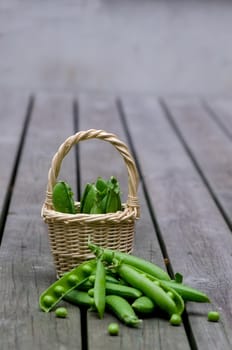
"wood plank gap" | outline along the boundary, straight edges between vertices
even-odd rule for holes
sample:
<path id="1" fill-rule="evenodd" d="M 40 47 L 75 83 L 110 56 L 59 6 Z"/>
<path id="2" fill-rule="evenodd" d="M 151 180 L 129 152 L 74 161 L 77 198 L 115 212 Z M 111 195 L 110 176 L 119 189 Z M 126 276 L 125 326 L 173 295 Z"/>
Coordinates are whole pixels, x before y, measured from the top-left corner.
<path id="1" fill-rule="evenodd" d="M 171 278 L 174 278 L 174 271 L 171 265 L 171 264 L 166 247 L 162 235 L 161 230 L 158 223 L 155 212 L 155 210 L 152 205 L 149 194 L 149 192 L 146 185 L 141 167 L 138 158 L 133 142 L 129 129 L 126 117 L 126 114 L 124 110 L 122 102 L 120 98 L 116 98 L 116 104 L 119 115 L 127 137 L 130 148 L 138 170 L 144 195 L 148 208 L 148 209 L 154 229 L 156 234 L 161 251 L 162 255 L 163 256 L 166 268 Z"/>
<path id="2" fill-rule="evenodd" d="M 87 321 L 88 317 L 87 315 L 88 309 L 84 307 L 80 307 L 80 312 L 81 330 L 81 342 L 82 350 L 87 350 L 89 349 L 88 340 L 88 323 Z"/>
<path id="3" fill-rule="evenodd" d="M 185 330 L 191 350 L 198 350 L 197 344 L 195 339 L 193 331 L 190 323 L 188 314 L 186 310 L 187 309 L 185 309 L 182 315 L 182 320 Z"/>
<path id="4" fill-rule="evenodd" d="M 210 194 L 216 205 L 227 225 L 232 232 L 232 226 L 231 221 L 229 217 L 225 211 L 222 204 L 221 204 L 220 200 L 210 184 L 208 180 L 200 166 L 193 153 L 187 143 L 187 142 L 184 137 L 174 119 L 167 105 L 164 100 L 160 97 L 159 102 L 164 112 L 164 114 L 178 137 L 182 145 L 189 157 L 201 178 L 205 186 Z"/>
<path id="5" fill-rule="evenodd" d="M 1 244 L 4 233 L 4 230 L 8 213 L 10 205 L 16 179 L 18 169 L 22 154 L 26 136 L 27 132 L 29 126 L 32 113 L 34 104 L 34 97 L 33 95 L 29 97 L 29 99 L 28 104 L 26 110 L 25 116 L 21 133 L 14 162 L 7 189 L 3 204 L 2 210 L 0 218 L 0 246 Z"/>
<path id="6" fill-rule="evenodd" d="M 232 141 L 232 134 L 228 128 L 226 126 L 220 119 L 218 116 L 217 111 L 216 113 L 205 99 L 201 99 L 201 102 L 202 106 L 211 118 L 217 125 L 222 131 L 229 140 Z"/>
<path id="7" fill-rule="evenodd" d="M 81 344 L 82 350 L 88 350 L 88 334 L 87 313 L 87 309 L 84 307 L 80 307 L 79 310 L 80 310 L 81 336 Z M 76 186 L 77 200 L 80 201 L 81 195 L 81 181 L 80 160 L 80 149 L 79 144 L 75 144 L 75 150 L 76 182 Z M 73 102 L 73 117 L 74 133 L 76 133 L 80 130 L 79 125 L 79 105 L 77 100 L 76 98 Z"/>
<path id="8" fill-rule="evenodd" d="M 76 169 L 76 186 L 77 200 L 80 201 L 81 193 L 81 181 L 80 162 L 80 150 L 79 145 L 78 143 L 75 147 L 75 151 Z M 73 115 L 74 131 L 76 134 L 79 130 L 79 105 L 77 100 L 75 99 L 73 103 Z"/>
<path id="9" fill-rule="evenodd" d="M 174 278 L 174 271 L 172 267 L 170 259 L 169 260 L 167 249 L 163 239 L 161 230 L 154 210 L 144 178 L 143 174 L 133 142 L 129 129 L 126 117 L 126 114 L 123 107 L 122 101 L 117 97 L 116 103 L 118 111 L 128 139 L 128 142 L 135 160 L 141 181 L 145 199 L 147 203 L 148 208 L 152 223 L 155 230 L 160 247 L 165 263 L 167 270 L 171 277 Z M 188 315 L 185 309 L 182 316 L 182 320 L 188 342 L 191 350 L 196 350 L 198 349 L 196 341 L 190 324 Z"/>

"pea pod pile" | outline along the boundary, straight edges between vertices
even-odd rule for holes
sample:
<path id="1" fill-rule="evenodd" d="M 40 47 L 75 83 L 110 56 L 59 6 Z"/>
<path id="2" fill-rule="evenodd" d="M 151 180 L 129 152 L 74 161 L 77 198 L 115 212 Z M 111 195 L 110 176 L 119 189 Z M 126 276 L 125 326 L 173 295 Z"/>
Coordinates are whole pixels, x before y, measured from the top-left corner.
<path id="1" fill-rule="evenodd" d="M 159 311 L 166 315 L 172 325 L 179 325 L 181 322 L 181 316 L 184 310 L 185 302 L 189 301 L 202 302 L 211 302 L 205 293 L 183 284 L 179 279 L 172 280 L 166 272 L 156 265 L 138 257 L 117 251 L 103 248 L 90 243 L 89 248 L 95 254 L 96 258 L 83 263 L 64 275 L 41 294 L 39 302 L 40 307 L 43 311 L 48 312 L 54 309 L 57 304 L 63 299 L 73 304 L 90 308 L 96 312 L 101 320 L 104 316 L 105 311 L 111 312 L 121 321 L 125 324 L 131 327 L 136 327 L 142 323 L 141 316 L 152 315 L 159 315 Z"/>
<path id="2" fill-rule="evenodd" d="M 112 175 L 109 180 L 104 180 L 102 177 L 98 177 L 96 182 L 91 184 L 89 183 L 86 184 L 81 200 L 80 207 L 80 212 L 88 214 L 101 214 L 115 212 L 122 209 L 121 203 L 120 190 L 120 186 L 118 180 Z"/>
<path id="3" fill-rule="evenodd" d="M 112 175 L 109 180 L 106 180 L 101 177 L 98 177 L 95 183 L 86 183 L 81 199 L 80 204 L 80 212 L 87 214 L 101 214 L 117 212 L 117 211 L 122 210 L 121 197 L 120 186 L 118 180 Z M 63 181 L 58 181 L 55 185 L 53 189 L 52 198 L 53 205 L 55 210 L 59 212 L 73 214 L 77 213 L 73 196 L 73 192 L 69 184 Z"/>

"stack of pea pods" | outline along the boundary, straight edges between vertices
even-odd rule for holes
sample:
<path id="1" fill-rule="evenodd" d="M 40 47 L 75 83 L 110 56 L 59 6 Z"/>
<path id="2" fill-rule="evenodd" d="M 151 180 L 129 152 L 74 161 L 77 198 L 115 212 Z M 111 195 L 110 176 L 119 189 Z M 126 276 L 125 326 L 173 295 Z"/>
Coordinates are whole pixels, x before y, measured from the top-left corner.
<path id="1" fill-rule="evenodd" d="M 80 307 L 85 306 L 97 313 L 101 320 L 104 316 L 105 311 L 113 313 L 119 320 L 128 326 L 132 327 L 136 327 L 142 324 L 143 317 L 161 314 L 168 319 L 171 325 L 179 326 L 182 321 L 182 315 L 187 301 L 198 302 L 210 302 L 209 297 L 203 292 L 182 283 L 182 277 L 179 273 L 175 279 L 171 279 L 167 272 L 158 266 L 150 262 L 136 256 L 109 249 L 103 248 L 89 242 L 89 249 L 95 254 L 96 258 L 86 261 L 77 267 L 66 273 L 45 290 L 40 296 L 39 301 L 39 305 L 41 310 L 48 312 L 55 310 L 60 301 L 64 300 Z"/>

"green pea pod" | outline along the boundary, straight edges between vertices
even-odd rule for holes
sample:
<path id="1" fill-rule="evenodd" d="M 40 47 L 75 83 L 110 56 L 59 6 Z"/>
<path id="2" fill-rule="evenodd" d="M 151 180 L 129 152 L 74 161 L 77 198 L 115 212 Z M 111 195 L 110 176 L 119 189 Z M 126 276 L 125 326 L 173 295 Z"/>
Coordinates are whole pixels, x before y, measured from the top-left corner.
<path id="1" fill-rule="evenodd" d="M 138 317 L 131 306 L 127 300 L 120 296 L 114 295 L 109 295 L 107 296 L 106 297 L 106 303 L 107 309 L 111 311 L 120 320 L 125 324 L 131 327 L 137 327 L 143 322 Z"/>
<path id="2" fill-rule="evenodd" d="M 112 176 L 109 181 L 108 184 L 108 192 L 106 196 L 106 200 L 105 207 L 106 213 L 117 212 L 115 211 L 121 210 L 121 206 L 120 189 L 119 183 L 116 178 Z"/>
<path id="3" fill-rule="evenodd" d="M 106 275 L 105 268 L 101 259 L 98 259 L 96 269 L 96 273 L 94 285 L 94 300 L 95 306 L 97 310 L 98 314 L 100 318 L 103 318 L 104 313 L 105 309 L 105 292 L 106 284 L 105 277 Z"/>
<path id="4" fill-rule="evenodd" d="M 169 291 L 173 293 L 174 292 L 178 294 L 184 302 L 189 301 L 198 302 L 202 302 L 202 303 L 206 302 L 210 302 L 209 298 L 206 294 L 201 291 L 174 280 L 166 281 L 168 280 L 162 280 L 155 277 L 148 273 L 144 274 L 151 280 L 162 287 L 164 290 Z M 138 269 L 140 273 L 144 273 L 143 271 Z"/>
<path id="5" fill-rule="evenodd" d="M 75 203 L 73 197 L 73 193 L 71 187 L 66 182 L 62 181 L 56 183 L 53 189 L 52 198 L 53 205 L 55 210 L 59 212 L 66 213 L 75 214 L 76 212 Z"/>
<path id="6" fill-rule="evenodd" d="M 94 305 L 94 301 L 92 297 L 89 296 L 87 292 L 74 289 L 74 290 L 71 291 L 63 297 L 64 300 L 76 305 L 81 306 L 91 307 Z"/>
<path id="7" fill-rule="evenodd" d="M 136 313 L 146 315 L 153 313 L 156 307 L 155 303 L 149 298 L 148 297 L 143 295 L 135 300 L 131 305 L 133 309 L 134 309 Z"/>
<path id="8" fill-rule="evenodd" d="M 83 213 L 90 214 L 91 209 L 93 206 L 96 200 L 97 191 L 95 185 L 93 184 L 88 184 L 87 183 L 86 194 L 84 190 L 84 192 L 81 207 L 81 212 Z"/>
<path id="9" fill-rule="evenodd" d="M 142 296 L 142 292 L 139 290 L 130 286 L 108 282 L 106 282 L 106 295 L 118 295 L 123 297 L 127 299 L 134 299 L 139 297 Z"/>
<path id="10" fill-rule="evenodd" d="M 107 186 L 108 188 L 107 181 L 102 178 L 103 177 L 98 177 L 96 182 L 95 185 L 99 195 L 101 199 L 106 195 L 107 191 Z"/>
<path id="11" fill-rule="evenodd" d="M 119 263 L 117 267 L 116 267 L 119 274 L 121 278 L 122 278 L 128 283 L 135 288 L 139 289 L 142 293 L 151 299 L 155 304 L 159 306 L 159 308 L 167 313 L 171 316 L 173 314 L 177 314 L 179 311 L 175 302 L 160 286 L 156 284 L 145 275 L 140 273 L 139 271 L 131 266 L 124 263 Z"/>
<path id="12" fill-rule="evenodd" d="M 90 214 L 103 214 L 104 212 L 104 210 L 101 204 L 101 203 L 98 198 L 98 195 L 97 195 L 92 206 L 90 210 Z"/>
<path id="13" fill-rule="evenodd" d="M 206 303 L 210 303 L 210 299 L 209 298 L 206 294 L 199 290 L 191 287 L 187 285 L 173 281 L 162 281 L 162 285 L 169 287 L 176 291 L 182 297 L 184 301 L 189 301 Z"/>
<path id="14" fill-rule="evenodd" d="M 178 314 L 181 316 L 183 312 L 185 307 L 183 298 L 182 298 L 180 294 L 179 294 L 173 289 L 171 287 L 165 286 L 161 280 L 160 284 L 161 288 L 165 291 L 166 291 L 167 294 L 172 295 L 172 298 L 175 303 L 177 312 L 175 313 Z"/>
<path id="15" fill-rule="evenodd" d="M 92 186 L 90 183 L 87 183 L 86 185 L 80 201 L 80 212 L 83 213 L 84 204 L 86 200 L 87 195 Z"/>
<path id="16" fill-rule="evenodd" d="M 96 265 L 96 261 L 97 260 L 93 259 L 83 263 L 77 267 L 76 267 L 69 272 L 64 274 L 64 275 L 50 286 L 40 295 L 39 302 L 40 309 L 44 311 L 48 312 L 53 309 L 62 298 L 71 291 L 76 288 L 88 281 L 89 277 L 90 268 L 94 268 Z"/>
<path id="17" fill-rule="evenodd" d="M 175 282 L 175 280 L 165 281 L 167 280 L 161 280 L 147 273 L 146 272 L 146 277 L 153 281 L 155 283 L 161 286 L 166 292 L 170 292 L 175 300 L 180 311 L 182 310 L 183 311 L 184 306 L 184 302 L 188 301 L 199 302 L 210 302 L 210 300 L 208 296 L 204 293 L 194 288 L 188 286 L 184 284 Z M 141 271 L 140 269 L 140 273 L 144 273 Z"/>
<path id="18" fill-rule="evenodd" d="M 105 208 L 106 213 L 109 213 L 118 212 L 116 211 L 121 210 L 121 204 L 119 194 L 117 193 L 112 189 L 111 188 L 108 192 L 106 199 Z"/>

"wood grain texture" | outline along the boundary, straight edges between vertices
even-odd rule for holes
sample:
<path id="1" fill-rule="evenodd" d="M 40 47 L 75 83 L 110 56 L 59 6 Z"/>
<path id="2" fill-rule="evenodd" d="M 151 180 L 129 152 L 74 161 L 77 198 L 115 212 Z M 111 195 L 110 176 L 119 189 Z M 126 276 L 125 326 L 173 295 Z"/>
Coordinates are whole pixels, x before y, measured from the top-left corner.
<path id="1" fill-rule="evenodd" d="M 219 97 L 212 99 L 213 98 L 208 98 L 204 99 L 204 102 L 206 107 L 211 115 L 218 124 L 219 126 L 227 136 L 231 139 L 232 139 L 232 99 L 228 97 Z"/>
<path id="2" fill-rule="evenodd" d="M 26 114 L 29 101 L 29 97 L 25 94 L 10 93 L 9 91 L 1 89 L 0 94 L 0 118 L 1 124 L 0 131 L 1 129 L 0 144 L 0 162 L 1 166 L 0 183 L 0 212 L 2 212 L 2 208 L 3 204 L 11 177 L 13 168 L 19 145 L 20 141 L 20 137 L 22 132 L 24 121 Z"/>
<path id="3" fill-rule="evenodd" d="M 110 322 L 116 319 L 107 313 L 103 320 L 99 320 L 94 313 L 88 313 L 88 321 L 89 349 L 128 349 L 132 348 L 137 349 L 171 349 L 189 349 L 189 344 L 183 326 L 177 329 L 172 327 L 167 320 L 161 320 L 155 317 L 144 321 L 143 326 L 138 329 L 132 329 L 120 324 L 120 336 L 112 339 L 107 333 L 107 328 Z M 115 133 L 129 146 L 116 106 L 115 100 L 111 97 L 103 96 L 93 97 L 83 96 L 79 98 L 80 110 L 80 128 L 85 129 L 98 126 L 98 128 L 102 128 Z M 94 177 L 102 174 L 102 171 L 107 171 L 108 175 L 113 174 L 115 170 L 124 189 L 127 183 L 127 175 L 124 170 L 124 164 L 118 155 L 110 152 L 100 141 L 92 146 L 92 151 L 95 150 L 96 160 L 93 156 L 87 159 L 91 159 L 91 162 L 86 162 L 86 155 L 88 145 L 85 146 L 81 144 L 82 169 L 83 178 Z M 160 249 L 147 207 L 140 184 L 139 193 L 139 197 L 141 204 L 141 219 L 137 222 L 136 227 L 134 254 L 155 262 L 161 267 L 165 268 Z M 173 346 L 170 347 L 170 339 Z"/>
<path id="4" fill-rule="evenodd" d="M 18 173 L 17 180 L 8 218 L 8 225 L 2 241 L 2 251 L 9 253 L 20 255 L 18 247 L 23 247 L 22 254 L 31 256 L 40 254 L 49 255 L 49 246 L 47 236 L 47 228 L 40 215 L 41 209 L 45 196 L 48 172 L 51 162 L 53 156 L 62 142 L 73 133 L 72 102 L 72 97 L 52 96 L 48 97 L 40 94 L 35 102 L 34 110 L 30 126 L 28 132 Z M 73 152 L 63 161 L 60 178 L 66 180 L 75 188 L 75 180 L 76 178 L 74 153 Z"/>
<path id="5" fill-rule="evenodd" d="M 201 349 L 218 348 L 222 347 L 226 349 L 231 349 L 230 330 L 232 322 L 231 315 L 231 253 L 232 239 L 231 234 L 219 211 L 204 185 L 201 178 L 193 165 L 181 143 L 157 102 L 153 97 L 136 99 L 123 99 L 127 117 L 133 140 L 136 140 L 135 146 L 143 172 L 145 182 L 148 189 L 165 245 L 175 272 L 180 271 L 184 276 L 185 282 L 208 293 L 212 301 L 212 305 L 201 305 L 194 303 L 189 303 L 187 309 L 191 326 L 196 343 Z M 212 309 L 218 309 L 223 317 L 221 323 L 214 325 L 209 325 L 207 319 L 207 312 Z M 195 122 L 193 118 L 189 120 L 190 125 Z M 198 139 L 194 139 L 196 144 Z"/>
<path id="6" fill-rule="evenodd" d="M 0 252 L 1 270 L 0 280 L 2 300 L 7 301 L 1 305 L 1 313 L 4 317 L 4 326 L 1 330 L 1 344 L 4 344 L 4 349 L 66 349 L 81 348 L 80 314 L 78 308 L 69 307 L 69 316 L 66 321 L 55 318 L 54 313 L 46 314 L 39 310 L 38 302 L 40 293 L 56 280 L 55 270 L 49 246 L 47 228 L 40 216 L 41 207 L 45 197 L 48 170 L 53 156 L 61 143 L 73 133 L 72 98 L 68 96 L 51 96 L 40 95 L 36 100 L 31 121 L 23 151 L 7 222 Z M 62 172 L 67 180 L 74 185 L 76 181 L 75 163 L 73 153 L 64 161 Z"/>
<path id="7" fill-rule="evenodd" d="M 179 349 L 231 349 L 232 307 L 232 296 L 231 292 L 232 240 L 231 232 L 209 188 L 212 188 L 223 209 L 231 219 L 230 202 L 230 171 L 231 137 L 198 99 L 165 99 L 165 110 L 154 96 L 123 96 L 121 112 L 114 96 L 103 94 L 81 94 L 77 96 L 42 93 L 35 96 L 35 102 L 21 157 L 0 251 L 0 297 L 2 301 L 0 308 L 0 322 L 1 350 L 55 349 L 81 349 L 82 338 L 88 337 L 89 350 L 112 349 Z M 165 268 L 160 244 L 170 260 L 173 271 L 183 273 L 185 283 L 209 293 L 212 304 L 187 303 L 187 317 L 181 327 L 172 327 L 167 320 L 156 317 L 144 320 L 142 327 L 133 330 L 120 323 L 120 336 L 111 338 L 107 333 L 108 324 L 117 319 L 107 312 L 101 321 L 94 312 L 87 312 L 87 330 L 81 329 L 81 314 L 79 308 L 63 302 L 68 307 L 69 317 L 65 320 L 55 318 L 54 313 L 46 314 L 39 310 L 38 300 L 40 294 L 56 279 L 54 266 L 49 247 L 47 228 L 39 215 L 45 196 L 48 171 L 54 154 L 62 142 L 74 132 L 73 105 L 74 99 L 78 108 L 76 115 L 79 129 L 84 130 L 91 128 L 104 129 L 115 134 L 131 148 L 123 120 L 125 117 L 142 174 L 138 192 L 141 209 L 141 217 L 136 224 L 134 253 Z M 108 177 L 113 174 L 120 180 L 124 201 L 127 197 L 127 172 L 122 159 L 114 147 L 100 140 L 80 142 L 79 154 L 81 189 L 87 181 L 93 181 L 99 176 Z M 0 96 L 0 109 L 5 113 L 4 132 L 0 140 L 14 150 L 10 156 L 10 163 L 5 167 L 8 172 L 12 169 L 13 155 L 16 149 L 29 97 L 14 97 L 8 94 Z M 70 183 L 76 195 L 77 177 L 74 148 L 63 161 L 59 178 Z M 209 105 L 220 117 L 220 122 L 230 130 L 230 102 L 225 103 L 221 101 Z M 221 314 L 221 321 L 217 323 L 208 323 L 207 311 L 217 309 Z M 18 121 L 17 127 L 8 128 L 13 119 Z M 151 204 L 149 209 L 145 189 Z M 5 155 L 4 161 L 9 161 Z"/>
<path id="8" fill-rule="evenodd" d="M 167 100 L 167 106 L 173 119 L 189 148 L 192 155 L 202 172 L 213 194 L 229 224 L 232 228 L 232 196 L 231 192 L 232 184 L 232 167 L 231 162 L 232 144 L 231 140 L 215 120 L 214 116 L 197 100 L 191 99 L 180 100 L 176 99 L 171 100 Z M 228 130 L 230 129 L 229 117 L 224 122 L 224 128 Z"/>
<path id="9" fill-rule="evenodd" d="M 50 350 L 55 349 L 81 349 L 81 344 L 79 317 L 77 308 L 68 305 L 68 318 L 64 319 L 60 319 L 56 318 L 54 312 L 48 313 L 42 312 L 39 308 L 38 301 L 40 293 L 49 285 L 54 277 L 53 270 L 39 259 L 29 259 L 23 262 L 16 259 L 8 260 L 0 258 L 0 279 L 1 283 L 0 294 L 2 302 L 0 306 L 1 346 L 1 350 L 30 349 L 46 349 Z M 67 306 L 64 302 L 62 306 Z"/>

